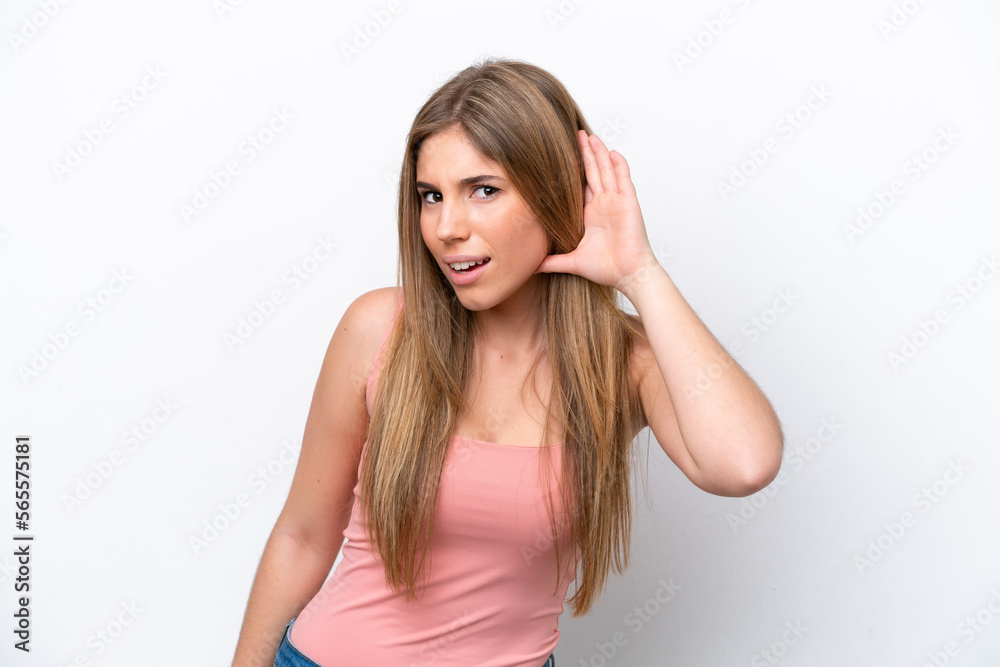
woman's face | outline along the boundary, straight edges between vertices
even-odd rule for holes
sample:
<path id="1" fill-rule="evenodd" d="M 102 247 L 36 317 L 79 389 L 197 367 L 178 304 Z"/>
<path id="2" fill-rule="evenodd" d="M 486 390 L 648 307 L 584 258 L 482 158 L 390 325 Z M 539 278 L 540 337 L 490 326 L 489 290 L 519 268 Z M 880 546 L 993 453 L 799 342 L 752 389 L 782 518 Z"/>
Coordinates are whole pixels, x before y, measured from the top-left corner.
<path id="1" fill-rule="evenodd" d="M 533 305 L 540 274 L 533 273 L 547 255 L 549 241 L 544 230 L 498 164 L 486 158 L 471 145 L 460 127 L 454 126 L 426 137 L 417 153 L 416 185 L 421 201 L 420 224 L 423 240 L 463 304 L 471 310 L 485 310 L 515 297 L 511 304 L 527 308 Z M 490 261 L 463 274 L 454 270 L 449 263 L 462 256 Z"/>

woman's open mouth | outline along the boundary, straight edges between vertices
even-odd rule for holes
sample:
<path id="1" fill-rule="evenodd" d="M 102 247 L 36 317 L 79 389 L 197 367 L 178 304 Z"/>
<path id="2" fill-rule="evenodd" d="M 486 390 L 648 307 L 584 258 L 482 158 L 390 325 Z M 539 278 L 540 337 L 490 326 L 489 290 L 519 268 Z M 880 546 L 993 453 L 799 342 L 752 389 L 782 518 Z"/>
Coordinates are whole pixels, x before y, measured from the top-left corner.
<path id="1" fill-rule="evenodd" d="M 480 263 L 458 270 L 451 265 L 448 266 L 452 282 L 458 285 L 465 285 L 474 281 L 483 273 L 490 262 L 491 258 L 487 258 Z M 463 266 L 467 263 L 462 263 L 458 266 Z"/>

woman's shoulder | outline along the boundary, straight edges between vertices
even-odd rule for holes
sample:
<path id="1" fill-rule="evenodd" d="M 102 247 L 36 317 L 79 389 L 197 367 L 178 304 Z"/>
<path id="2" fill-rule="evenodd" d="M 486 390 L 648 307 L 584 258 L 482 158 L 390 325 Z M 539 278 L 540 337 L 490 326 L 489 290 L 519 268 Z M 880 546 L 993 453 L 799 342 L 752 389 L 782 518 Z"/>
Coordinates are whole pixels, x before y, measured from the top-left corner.
<path id="1" fill-rule="evenodd" d="M 351 324 L 359 329 L 361 335 L 373 353 L 380 342 L 396 313 L 398 308 L 398 299 L 402 292 L 395 286 L 372 289 L 357 297 L 349 307 Z"/>
<path id="2" fill-rule="evenodd" d="M 374 289 L 366 292 L 357 297 L 351 306 L 360 309 L 362 315 L 379 320 L 384 324 L 388 324 L 388 320 L 394 315 L 398 304 L 398 300 L 401 295 L 401 291 L 396 285 Z"/>
<path id="3" fill-rule="evenodd" d="M 395 316 L 398 306 L 398 298 L 402 293 L 396 286 L 369 290 L 357 297 L 348 309 L 350 316 L 345 315 L 348 325 L 356 327 L 359 338 L 364 341 L 362 353 L 364 358 L 364 367 L 370 371 L 378 352 L 379 347 Z"/>

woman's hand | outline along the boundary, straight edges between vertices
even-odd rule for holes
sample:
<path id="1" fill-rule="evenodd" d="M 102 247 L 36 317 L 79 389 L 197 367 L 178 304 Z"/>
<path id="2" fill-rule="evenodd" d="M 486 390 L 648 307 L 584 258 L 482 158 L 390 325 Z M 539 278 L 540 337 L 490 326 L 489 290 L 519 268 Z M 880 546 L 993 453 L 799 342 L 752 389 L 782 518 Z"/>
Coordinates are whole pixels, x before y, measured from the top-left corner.
<path id="1" fill-rule="evenodd" d="M 612 286 L 620 290 L 653 264 L 658 264 L 647 237 L 644 222 L 625 158 L 615 150 L 609 151 L 600 138 L 581 129 L 578 133 L 586 175 L 584 217 L 585 232 L 577 248 L 570 253 L 546 256 L 535 273 L 556 272 L 576 274 L 600 284 Z"/>

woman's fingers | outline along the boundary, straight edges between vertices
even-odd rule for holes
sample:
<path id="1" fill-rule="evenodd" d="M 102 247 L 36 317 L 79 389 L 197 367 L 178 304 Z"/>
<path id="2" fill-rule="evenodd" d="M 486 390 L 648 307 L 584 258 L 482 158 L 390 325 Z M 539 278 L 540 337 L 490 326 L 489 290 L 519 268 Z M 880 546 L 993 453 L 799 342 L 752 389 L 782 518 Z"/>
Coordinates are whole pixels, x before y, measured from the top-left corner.
<path id="1" fill-rule="evenodd" d="M 635 196 L 636 194 L 630 175 L 630 170 L 624 157 L 616 151 L 612 151 L 608 156 L 615 165 L 617 176 L 616 184 L 619 192 Z"/>
<path id="2" fill-rule="evenodd" d="M 603 191 L 601 184 L 601 178 L 599 168 L 595 158 L 594 152 L 591 147 L 589 137 L 585 130 L 579 130 L 578 135 L 581 145 L 581 149 L 587 184 L 591 191 L 591 198 L 595 195 Z"/>
<path id="3" fill-rule="evenodd" d="M 589 202 L 594 196 L 606 191 L 619 192 L 630 192 L 632 188 L 628 166 L 620 152 L 613 157 L 598 135 L 587 135 L 585 130 L 578 131 L 587 182 L 591 190 L 590 196 L 585 200 Z M 624 185 L 621 184 L 624 179 Z"/>
<path id="4" fill-rule="evenodd" d="M 602 191 L 607 191 L 618 192 L 617 177 L 615 167 L 610 158 L 607 148 L 601 139 L 596 135 L 590 135 L 589 142 L 593 149 L 593 153 L 596 160 L 601 181 Z"/>

